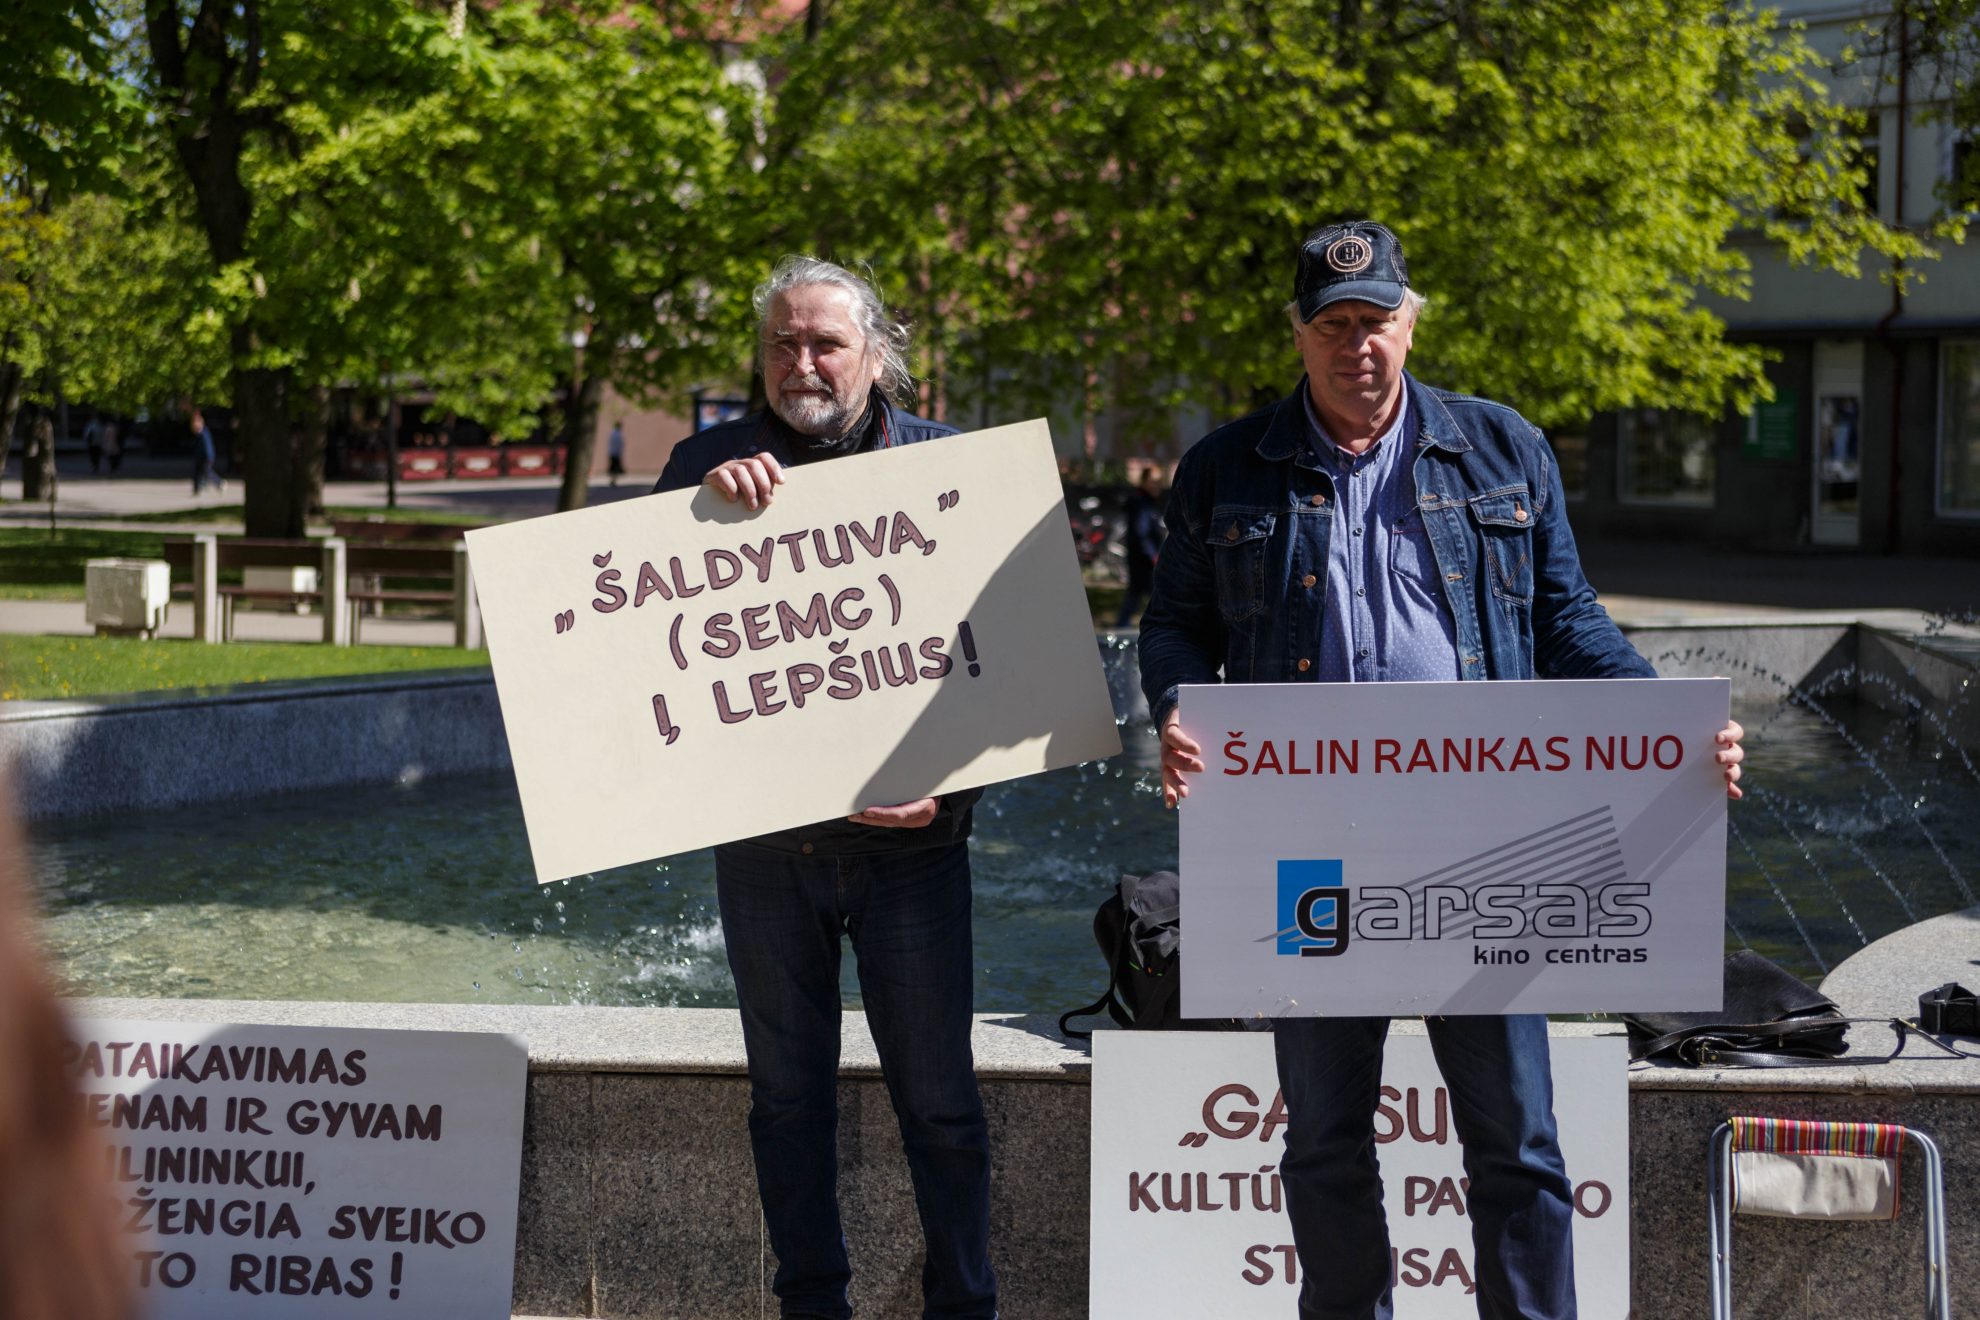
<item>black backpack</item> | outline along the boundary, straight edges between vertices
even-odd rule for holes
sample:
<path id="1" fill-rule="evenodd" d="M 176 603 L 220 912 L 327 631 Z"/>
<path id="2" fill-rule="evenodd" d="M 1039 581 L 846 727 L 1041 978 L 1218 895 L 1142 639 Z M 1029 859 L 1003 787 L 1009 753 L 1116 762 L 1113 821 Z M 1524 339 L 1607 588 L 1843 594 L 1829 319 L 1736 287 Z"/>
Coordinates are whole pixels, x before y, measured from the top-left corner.
<path id="1" fill-rule="evenodd" d="M 1179 916 L 1179 876 L 1173 871 L 1157 871 L 1144 876 L 1122 875 L 1113 894 L 1101 904 L 1093 920 L 1094 937 L 1109 970 L 1109 984 L 1101 997 L 1091 1004 L 1064 1014 L 1058 1022 L 1062 1036 L 1089 1038 L 1092 1032 L 1070 1028 L 1070 1020 L 1106 1012 L 1118 1026 L 1131 1029 L 1230 1029 L 1238 1024 L 1229 1019 L 1183 1020 L 1180 1013 Z"/>

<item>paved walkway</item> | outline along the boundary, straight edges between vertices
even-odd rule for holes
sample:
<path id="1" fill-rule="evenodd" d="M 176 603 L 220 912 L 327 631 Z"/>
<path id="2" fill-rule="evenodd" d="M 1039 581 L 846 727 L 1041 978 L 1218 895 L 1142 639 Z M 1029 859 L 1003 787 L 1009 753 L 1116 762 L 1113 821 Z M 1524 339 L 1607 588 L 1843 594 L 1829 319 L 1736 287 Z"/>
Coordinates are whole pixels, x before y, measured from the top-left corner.
<path id="1" fill-rule="evenodd" d="M 55 508 L 55 523 L 85 523 L 97 527 L 114 527 L 121 518 L 144 515 L 148 521 L 138 525 L 153 531 L 182 527 L 206 531 L 211 523 L 201 511 L 240 507 L 243 488 L 231 478 L 220 491 L 210 488 L 195 497 L 179 460 L 133 459 L 119 476 L 89 474 L 84 463 L 73 474 L 64 455 Z M 555 512 L 561 477 L 470 480 L 401 481 L 396 489 L 400 507 L 447 511 L 501 521 Z M 332 507 L 386 507 L 389 492 L 384 481 L 332 481 L 325 485 L 325 504 Z M 48 525 L 48 504 L 21 502 L 19 478 L 9 473 L 0 484 L 0 525 Z M 588 495 L 592 505 L 649 493 L 658 473 L 628 474 L 617 487 L 595 479 Z M 153 520 L 159 513 L 185 512 L 184 521 L 165 523 Z M 224 530 L 239 531 L 237 522 Z"/>
<path id="2" fill-rule="evenodd" d="M 1886 626 L 1980 643 L 1980 558 L 1942 558 L 1821 550 L 1792 553 L 1731 551 L 1683 541 L 1589 540 L 1580 543 L 1584 565 L 1613 616 L 1631 626 L 1708 621 L 1853 620 L 1875 612 Z M 89 475 L 81 461 L 65 455 L 54 522 L 157 531 L 237 530 L 238 523 L 217 523 L 201 512 L 240 504 L 239 484 L 193 496 L 181 460 L 134 458 L 119 477 Z M 554 512 L 559 478 L 400 482 L 400 507 L 441 510 L 503 521 Z M 80 602 L 0 601 L 0 632 L 87 633 Z M 318 634 L 317 620 L 264 612 L 242 613 L 238 633 L 243 639 L 311 640 Z M 449 624 L 382 619 L 365 625 L 365 642 L 446 645 L 452 638 Z M 375 482 L 328 482 L 324 502 L 333 507 L 385 507 L 388 488 Z M 20 503 L 18 478 L 0 480 L 0 525 L 48 525 L 48 507 Z M 637 497 L 650 491 L 657 474 L 629 474 L 617 488 L 596 480 L 589 490 L 592 504 Z M 190 609 L 174 610 L 164 635 L 190 636 Z M 184 520 L 126 523 L 126 519 L 183 511 Z"/>
<path id="3" fill-rule="evenodd" d="M 239 533 L 238 517 L 219 521 L 205 511 L 239 508 L 242 490 L 236 480 L 194 496 L 177 460 L 133 459 L 119 476 L 92 476 L 80 461 L 72 474 L 65 454 L 54 512 L 54 525 L 181 534 L 208 531 Z M 398 488 L 399 507 L 440 510 L 502 522 L 555 512 L 561 477 L 401 482 Z M 91 635 L 82 601 L 0 600 L 0 634 Z M 311 642 L 321 639 L 321 616 L 261 609 L 236 611 L 235 636 L 240 640 Z M 454 625 L 446 620 L 367 618 L 360 631 L 364 645 L 452 646 Z M 326 482 L 324 503 L 331 508 L 385 508 L 388 496 L 386 484 L 381 482 Z M 0 526 L 49 526 L 49 506 L 21 503 L 17 477 L 0 480 Z M 650 493 L 658 473 L 628 474 L 617 487 L 601 480 L 590 486 L 589 504 L 596 505 Z M 191 602 L 179 600 L 169 609 L 161 637 L 191 638 Z M 157 520 L 164 513 L 184 513 L 183 519 Z M 327 524 L 311 530 L 328 533 Z"/>

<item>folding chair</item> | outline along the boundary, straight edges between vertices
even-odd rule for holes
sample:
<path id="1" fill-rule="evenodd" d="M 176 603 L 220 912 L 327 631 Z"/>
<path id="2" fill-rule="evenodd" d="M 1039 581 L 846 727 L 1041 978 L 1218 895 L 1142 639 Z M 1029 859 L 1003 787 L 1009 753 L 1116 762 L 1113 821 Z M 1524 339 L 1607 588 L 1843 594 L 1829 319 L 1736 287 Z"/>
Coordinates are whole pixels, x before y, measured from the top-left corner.
<path id="1" fill-rule="evenodd" d="M 1733 1213 L 1830 1220 L 1895 1220 L 1898 1210 L 1898 1158 L 1907 1139 L 1919 1148 L 1924 1164 L 1928 1320 L 1950 1320 L 1944 1181 L 1939 1149 L 1927 1135 L 1898 1125 L 1735 1117 L 1713 1130 L 1708 1181 L 1712 1320 L 1732 1320 L 1731 1280 L 1732 1276 L 1731 1223 Z"/>

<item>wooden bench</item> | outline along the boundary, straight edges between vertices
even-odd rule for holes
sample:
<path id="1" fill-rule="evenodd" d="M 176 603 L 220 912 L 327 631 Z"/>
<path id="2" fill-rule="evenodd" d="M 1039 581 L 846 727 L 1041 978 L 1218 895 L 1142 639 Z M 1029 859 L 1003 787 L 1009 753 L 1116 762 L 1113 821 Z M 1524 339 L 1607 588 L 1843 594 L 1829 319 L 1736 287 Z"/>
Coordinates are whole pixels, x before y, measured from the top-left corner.
<path id="1" fill-rule="evenodd" d="M 324 643 L 341 646 L 349 643 L 344 594 L 346 589 L 345 542 L 339 538 L 313 539 L 269 539 L 204 535 L 165 539 L 162 551 L 175 579 L 174 594 L 190 595 L 194 609 L 194 638 L 201 641 L 232 641 L 234 608 L 241 602 L 321 606 Z M 313 591 L 281 590 L 218 582 L 222 570 L 303 567 L 318 570 L 318 588 Z M 177 580 L 183 574 L 187 582 L 182 589 Z"/>
<path id="2" fill-rule="evenodd" d="M 382 612 L 387 605 L 406 605 L 454 621 L 456 646 L 470 649 L 481 645 L 481 625 L 465 543 L 457 537 L 450 543 L 407 539 L 394 542 L 349 544 L 346 553 L 350 582 L 346 595 L 350 616 L 350 634 L 353 642 L 358 641 L 366 607 Z M 447 584 L 428 587 L 387 586 L 387 582 L 410 580 Z"/>

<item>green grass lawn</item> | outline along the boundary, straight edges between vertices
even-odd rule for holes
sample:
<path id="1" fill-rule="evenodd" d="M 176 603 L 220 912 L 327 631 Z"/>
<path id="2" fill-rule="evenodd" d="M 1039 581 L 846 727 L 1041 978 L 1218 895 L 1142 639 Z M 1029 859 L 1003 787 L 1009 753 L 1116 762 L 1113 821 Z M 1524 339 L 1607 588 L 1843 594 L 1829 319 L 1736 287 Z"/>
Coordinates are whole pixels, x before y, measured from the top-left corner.
<path id="1" fill-rule="evenodd" d="M 164 533 L 95 530 L 84 527 L 67 527 L 53 531 L 29 527 L 0 527 L 0 598 L 25 599 L 80 600 L 84 597 L 85 562 L 89 559 L 112 557 L 161 558 Z"/>
<path id="2" fill-rule="evenodd" d="M 489 520 L 485 514 L 465 513 L 447 509 L 402 507 L 388 508 L 373 506 L 327 506 L 324 520 L 377 518 L 390 522 L 473 526 L 486 524 Z M 165 523 L 230 525 L 237 531 L 244 521 L 244 506 L 239 504 L 195 506 L 182 509 L 116 515 L 115 521 L 126 523 Z"/>
<path id="3" fill-rule="evenodd" d="M 67 698 L 172 689 L 197 689 L 244 683 L 488 666 L 488 652 L 441 647 L 356 646 L 247 642 L 211 644 L 186 640 L 0 635 L 0 700 Z"/>

